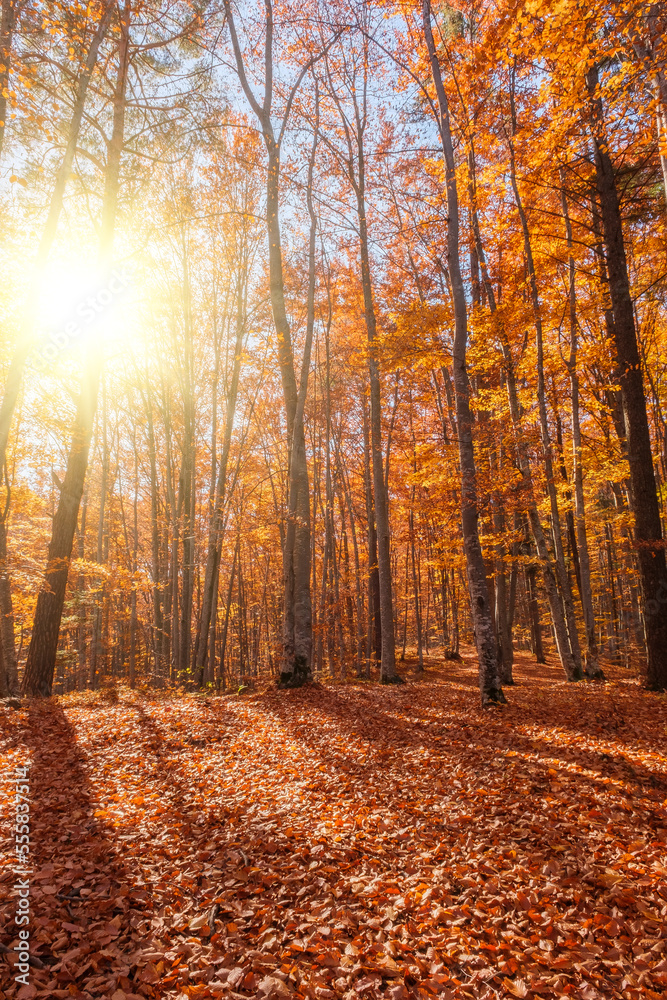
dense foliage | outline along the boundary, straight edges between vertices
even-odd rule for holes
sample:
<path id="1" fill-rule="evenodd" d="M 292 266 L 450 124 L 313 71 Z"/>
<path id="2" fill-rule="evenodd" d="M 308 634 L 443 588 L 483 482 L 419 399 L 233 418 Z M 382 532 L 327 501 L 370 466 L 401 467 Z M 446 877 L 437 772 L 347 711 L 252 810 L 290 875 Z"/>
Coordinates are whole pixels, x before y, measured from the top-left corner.
<path id="1" fill-rule="evenodd" d="M 431 4 L 126 2 L 51 3 L 16 0 L 2 4 L 2 317 L 0 588 L 4 690 L 49 693 L 123 677 L 133 684 L 183 683 L 228 686 L 262 674 L 296 684 L 308 676 L 396 676 L 396 658 L 458 655 L 460 645 L 477 641 L 483 701 L 503 698 L 498 682 L 511 683 L 512 648 L 530 648 L 541 660 L 553 637 L 567 677 L 598 676 L 605 660 L 643 669 L 651 688 L 667 683 L 663 518 L 667 469 L 665 333 L 665 49 L 660 5 L 588 2 Z"/>

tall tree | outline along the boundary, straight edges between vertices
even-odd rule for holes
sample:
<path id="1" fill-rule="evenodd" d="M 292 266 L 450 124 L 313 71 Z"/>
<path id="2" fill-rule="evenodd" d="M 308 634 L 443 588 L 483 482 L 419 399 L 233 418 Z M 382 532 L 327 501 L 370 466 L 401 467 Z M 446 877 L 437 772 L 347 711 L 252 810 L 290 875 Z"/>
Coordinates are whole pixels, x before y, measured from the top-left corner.
<path id="1" fill-rule="evenodd" d="M 430 0 L 422 0 L 422 22 L 429 63 L 439 110 L 439 129 L 444 159 L 448 215 L 447 232 L 447 259 L 454 309 L 455 325 L 453 355 L 454 386 L 456 397 L 456 416 L 461 482 L 461 521 L 471 609 L 479 666 L 479 688 L 483 705 L 505 701 L 498 673 L 498 650 L 484 560 L 479 535 L 479 508 L 477 478 L 473 440 L 473 417 L 470 404 L 470 386 L 466 363 L 468 331 L 466 294 L 461 271 L 459 234 L 459 203 L 455 161 L 448 101 L 433 34 Z"/>
<path id="2" fill-rule="evenodd" d="M 358 224 L 361 281 L 368 348 L 368 371 L 370 394 L 370 442 L 374 516 L 377 535 L 378 594 L 381 629 L 381 652 L 380 677 L 383 684 L 401 681 L 396 669 L 388 490 L 384 470 L 384 451 L 382 437 L 381 377 L 376 310 L 374 305 L 367 213 L 365 135 L 369 120 L 368 95 L 369 73 L 369 44 L 366 4 L 361 11 L 366 27 L 358 49 L 351 47 L 341 60 L 341 80 L 347 101 L 341 98 L 337 80 L 333 78 L 329 59 L 326 66 L 330 92 L 337 107 L 345 140 L 341 156 L 355 198 Z"/>
<path id="3" fill-rule="evenodd" d="M 266 197 L 266 216 L 269 250 L 269 280 L 271 304 L 276 333 L 278 359 L 282 383 L 290 468 L 288 505 L 293 511 L 285 536 L 283 555 L 284 609 L 283 616 L 283 646 L 280 680 L 285 686 L 298 686 L 310 677 L 312 648 L 312 605 L 311 601 L 309 483 L 303 415 L 309 367 L 302 368 L 301 382 L 297 384 L 291 332 L 286 306 L 280 219 L 280 182 L 282 146 L 294 102 L 305 77 L 316 61 L 324 55 L 324 49 L 312 56 L 298 69 L 296 79 L 289 90 L 276 129 L 273 123 L 274 97 L 274 12 L 271 0 L 265 0 L 263 97 L 260 104 L 251 86 L 230 0 L 223 0 L 238 77 L 248 103 L 259 123 L 267 152 Z M 299 400 L 301 389 L 304 394 L 303 404 Z"/>
<path id="4" fill-rule="evenodd" d="M 651 690 L 667 689 L 667 615 L 660 609 L 653 613 L 653 604 L 667 577 L 665 549 L 654 468 L 646 400 L 625 248 L 623 225 L 615 172 L 605 127 L 603 103 L 599 88 L 599 75 L 597 65 L 588 70 L 586 81 L 590 102 L 590 121 L 596 179 L 608 276 L 608 288 L 613 314 L 612 331 L 617 363 L 616 373 L 620 387 L 627 459 L 630 471 L 631 499 L 643 597 L 647 656 L 646 684 Z"/>
<path id="5" fill-rule="evenodd" d="M 73 543 L 88 464 L 88 457 L 98 399 L 103 362 L 103 346 L 96 342 L 89 344 L 87 361 L 76 409 L 66 470 L 54 519 L 43 586 L 39 593 L 22 686 L 26 694 L 48 696 L 51 692 L 65 593 Z M 110 269 L 117 210 L 121 161 L 125 131 L 126 91 L 129 60 L 131 0 L 125 0 L 119 20 L 118 68 L 112 102 L 112 130 L 108 145 L 102 208 L 98 264 L 102 274 L 107 274 Z"/>

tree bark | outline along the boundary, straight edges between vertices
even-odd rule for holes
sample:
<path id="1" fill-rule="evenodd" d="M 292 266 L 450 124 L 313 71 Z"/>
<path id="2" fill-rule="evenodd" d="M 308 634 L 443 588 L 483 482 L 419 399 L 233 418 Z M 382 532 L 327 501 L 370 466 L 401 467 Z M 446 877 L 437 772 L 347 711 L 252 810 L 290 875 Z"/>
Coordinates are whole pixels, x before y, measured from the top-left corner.
<path id="1" fill-rule="evenodd" d="M 470 389 L 466 363 L 467 341 L 467 305 L 460 263 L 458 190 L 448 105 L 431 26 L 431 0 L 423 0 L 422 9 L 423 28 L 439 109 L 439 126 L 445 165 L 448 214 L 447 241 L 447 254 L 455 316 L 455 328 L 453 352 L 454 387 L 456 395 L 456 415 L 461 481 L 461 518 L 470 600 L 479 665 L 479 686 L 482 705 L 505 701 L 498 673 L 498 651 L 483 555 L 479 537 L 479 520 L 477 479 L 472 432 L 473 418 L 470 406 Z"/>
<path id="2" fill-rule="evenodd" d="M 98 566 L 102 567 L 105 561 L 105 520 L 109 473 L 109 458 L 105 385 L 103 375 L 101 381 L 102 398 L 101 429 L 102 465 L 98 519 L 97 543 L 95 560 Z M 92 621 L 92 633 L 90 647 L 89 676 L 89 687 L 94 690 L 98 687 L 98 664 L 101 659 L 102 647 L 102 617 L 105 600 L 106 583 L 102 569 L 97 584 Z"/>
<path id="3" fill-rule="evenodd" d="M 372 662 L 380 664 L 382 653 L 382 627 L 380 611 L 380 596 L 375 509 L 372 489 L 370 436 L 368 408 L 366 399 L 362 397 L 362 420 L 364 451 L 364 481 L 367 523 L 368 583 L 368 606 L 366 676 L 370 679 Z"/>
<path id="4" fill-rule="evenodd" d="M 66 471 L 54 520 L 44 581 L 38 597 L 22 687 L 24 694 L 49 697 L 51 693 L 62 614 L 73 542 L 88 461 L 88 456 L 96 406 L 102 362 L 96 349 L 88 364 L 77 406 Z"/>
<path id="5" fill-rule="evenodd" d="M 417 647 L 418 673 L 422 673 L 424 668 L 422 625 L 422 620 L 420 602 L 421 596 L 417 568 L 415 545 L 415 511 L 416 481 L 413 480 L 409 517 L 409 545 L 411 556 L 411 563 L 414 603 Z M 410 392 L 408 401 L 410 430 L 412 442 L 412 467 L 413 477 L 416 477 L 417 469 L 416 437 L 414 432 L 412 408 L 412 397 Z"/>
<path id="6" fill-rule="evenodd" d="M 362 285 L 364 300 L 364 310 L 369 350 L 368 359 L 370 390 L 370 428 L 371 462 L 378 556 L 379 603 L 381 626 L 381 648 L 380 679 L 382 683 L 394 683 L 398 678 L 396 667 L 391 567 L 390 531 L 387 488 L 384 476 L 381 416 L 381 388 L 379 362 L 377 356 L 377 336 L 376 319 L 372 291 L 366 215 L 365 210 L 363 149 L 360 144 L 358 151 L 358 181 L 357 199 L 359 222 Z"/>
<path id="7" fill-rule="evenodd" d="M 544 370 L 544 350 L 541 306 L 527 217 L 517 183 L 513 135 L 509 141 L 511 183 L 520 220 L 529 279 L 530 293 L 536 336 L 537 372 L 537 397 L 547 493 L 550 505 L 555 555 L 554 563 L 558 589 L 558 596 L 563 607 L 565 628 L 558 640 L 559 648 L 567 643 L 566 651 L 569 667 L 565 669 L 570 679 L 576 679 L 582 675 L 582 661 L 575 614 L 569 578 L 566 571 L 559 508 L 555 485 L 552 447 L 547 415 Z M 512 132 L 516 131 L 516 120 L 514 104 L 514 80 L 509 88 L 512 114 Z M 560 627 L 560 614 L 554 622 L 554 628 Z"/>
<path id="8" fill-rule="evenodd" d="M 586 529 L 579 396 L 579 380 L 577 363 L 578 347 L 578 334 L 576 306 L 575 266 L 572 254 L 573 238 L 566 193 L 563 186 L 561 193 L 563 216 L 565 221 L 568 250 L 568 300 L 570 335 L 570 352 L 567 364 L 569 374 L 572 418 L 572 452 L 574 491 L 574 519 L 578 556 L 582 606 L 586 631 L 586 657 L 583 670 L 590 677 L 602 675 L 598 660 L 598 652 L 595 634 L 595 620 L 593 605 L 589 550 Z"/>
<path id="9" fill-rule="evenodd" d="M 227 474 L 237 400 L 245 330 L 244 285 L 243 275 L 239 271 L 237 294 L 236 325 L 232 371 L 227 398 L 223 443 L 210 522 L 207 557 L 199 632 L 199 644 L 197 658 L 197 667 L 200 686 L 203 682 L 209 647 L 208 637 L 213 619 L 213 608 L 218 586 L 219 569 L 223 539 L 224 508 L 227 498 Z"/>
<path id="10" fill-rule="evenodd" d="M 494 531 L 497 539 L 495 547 L 495 616 L 496 632 L 499 650 L 499 668 L 501 683 L 509 685 L 513 685 L 513 650 L 511 621 L 509 615 L 507 587 L 507 577 L 504 558 L 506 546 L 504 541 L 505 529 L 505 518 L 502 506 L 502 499 L 497 493 L 493 499 L 493 508 L 492 515 Z M 502 453 L 502 441 L 495 451 L 498 475 L 500 480 Z"/>
<path id="11" fill-rule="evenodd" d="M 312 655 L 312 606 L 310 588 L 311 569 L 310 532 L 310 501 L 304 418 L 315 317 L 315 297 L 316 279 L 315 256 L 317 221 L 313 203 L 313 180 L 319 128 L 319 99 L 316 86 L 316 122 L 309 161 L 306 195 L 310 223 L 309 232 L 307 309 L 305 338 L 300 381 L 292 422 L 287 517 L 283 565 L 283 578 L 285 597 L 285 613 L 283 623 L 283 659 L 280 676 L 281 685 L 289 687 L 298 686 L 311 677 Z M 277 194 L 276 190 L 276 220 L 277 216 Z"/>
<path id="12" fill-rule="evenodd" d="M 642 591 L 647 655 L 646 687 L 653 690 L 664 690 L 667 686 L 667 616 L 657 598 L 667 579 L 667 570 L 646 403 L 625 250 L 622 220 L 614 170 L 605 133 L 602 101 L 598 91 L 599 80 L 597 66 L 588 71 L 586 82 L 590 96 L 591 124 L 597 189 L 601 208 L 603 235 L 613 319 L 613 337 L 616 350 L 617 378 L 620 385 L 631 487 L 631 505 L 635 520 L 635 533 Z"/>
<path id="13" fill-rule="evenodd" d="M 182 487 L 182 541 L 181 594 L 178 655 L 178 667 L 181 678 L 190 680 L 190 673 L 192 646 L 191 638 L 194 586 L 194 545 L 196 488 L 195 484 L 196 454 L 193 345 L 192 340 L 192 315 L 188 252 L 184 229 L 182 235 L 183 275 L 183 311 L 184 333 L 183 372 L 183 443 L 180 476 Z"/>
<path id="14" fill-rule="evenodd" d="M 303 364 L 299 389 L 296 378 L 290 328 L 286 312 L 279 212 L 281 145 L 294 98 L 306 73 L 319 56 L 314 56 L 303 66 L 287 100 L 277 138 L 272 121 L 273 79 L 273 9 L 271 0 L 265 0 L 265 73 L 263 102 L 259 103 L 248 81 L 230 0 L 223 0 L 239 81 L 249 104 L 260 125 L 268 157 L 266 196 L 270 296 L 277 341 L 277 351 L 282 383 L 287 430 L 289 469 L 288 523 L 285 533 L 283 557 L 284 608 L 283 617 L 283 649 L 279 683 L 288 686 L 298 686 L 310 678 L 312 651 L 312 609 L 310 587 L 310 501 L 303 414 L 309 366 Z M 303 394 L 300 417 L 298 413 L 301 390 Z"/>
<path id="15" fill-rule="evenodd" d="M 139 545 L 138 518 L 139 468 L 139 463 L 135 431 L 133 438 L 134 464 L 134 485 L 133 508 L 131 567 L 133 576 L 130 600 L 129 647 L 128 681 L 130 688 L 134 688 L 136 681 L 136 664 L 138 623 L 137 592 L 138 551 Z"/>
<path id="16" fill-rule="evenodd" d="M 365 130 L 367 121 L 368 40 L 364 36 L 363 77 L 359 83 L 355 69 L 344 64 L 345 80 L 354 115 L 354 122 L 350 120 L 342 104 L 337 87 L 328 71 L 330 93 L 337 107 L 346 142 L 346 150 L 342 157 L 356 200 L 358 226 L 361 280 L 368 351 L 367 359 L 369 376 L 370 418 L 370 459 L 375 525 L 377 536 L 378 597 L 381 634 L 380 683 L 401 683 L 396 667 L 395 642 L 388 490 L 385 475 L 382 435 L 382 404 L 381 379 L 377 337 L 377 321 L 373 296 L 366 202 Z"/>
<path id="17" fill-rule="evenodd" d="M 6 126 L 7 104 L 6 94 L 9 90 L 11 66 L 13 36 L 17 18 L 21 5 L 19 0 L 2 0 L 2 5 L 0 21 L 0 156 L 3 146 Z"/>
<path id="18" fill-rule="evenodd" d="M 505 331 L 500 323 L 498 331 L 505 367 L 505 378 L 510 412 L 515 438 L 517 461 L 528 503 L 528 519 L 540 560 L 560 661 L 568 680 L 577 681 L 581 679 L 581 668 L 577 666 L 573 658 L 567 626 L 549 551 L 534 492 L 532 473 L 527 447 L 521 429 L 521 408 L 518 395 L 513 357 Z M 488 273 L 476 209 L 473 205 L 472 222 L 478 253 L 479 264 L 491 314 L 496 314 L 496 296 Z"/>
<path id="19" fill-rule="evenodd" d="M 526 567 L 526 582 L 527 596 L 529 608 L 529 617 L 531 632 L 531 641 L 532 651 L 538 664 L 545 664 L 546 662 L 542 639 L 542 632 L 539 614 L 539 605 L 537 597 L 536 566 L 531 565 Z"/>

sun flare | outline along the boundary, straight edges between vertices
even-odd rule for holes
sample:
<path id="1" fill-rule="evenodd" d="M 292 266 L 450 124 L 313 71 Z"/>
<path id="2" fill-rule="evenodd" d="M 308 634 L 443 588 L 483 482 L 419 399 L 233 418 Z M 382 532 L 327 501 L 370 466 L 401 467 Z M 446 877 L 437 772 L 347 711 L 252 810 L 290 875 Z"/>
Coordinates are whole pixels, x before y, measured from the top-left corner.
<path id="1" fill-rule="evenodd" d="M 73 258 L 57 262 L 46 273 L 39 288 L 37 308 L 38 327 L 41 332 L 39 351 L 43 360 L 52 361 L 67 353 L 87 347 L 92 338 L 103 338 L 108 352 L 112 353 L 132 334 L 127 322 L 126 307 L 134 289 L 133 275 L 129 268 L 120 265 L 108 268 L 102 268 L 80 259 Z"/>

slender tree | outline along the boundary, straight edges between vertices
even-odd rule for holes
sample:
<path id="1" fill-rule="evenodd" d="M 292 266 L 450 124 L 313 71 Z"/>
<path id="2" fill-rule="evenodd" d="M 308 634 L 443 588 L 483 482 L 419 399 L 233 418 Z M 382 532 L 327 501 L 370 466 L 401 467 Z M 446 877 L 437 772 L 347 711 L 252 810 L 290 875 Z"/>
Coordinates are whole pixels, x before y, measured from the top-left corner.
<path id="1" fill-rule="evenodd" d="M 483 705 L 505 701 L 498 673 L 498 650 L 484 560 L 479 535 L 479 509 L 477 479 L 473 441 L 473 417 L 470 405 L 470 387 L 466 363 L 467 336 L 467 304 L 460 263 L 458 190 L 448 102 L 432 30 L 431 0 L 422 0 L 422 22 L 429 63 L 439 109 L 439 127 L 445 165 L 448 216 L 447 235 L 447 261 L 454 307 L 455 325 L 453 356 L 454 387 L 456 396 L 456 414 L 461 482 L 461 522 L 471 608 L 479 666 L 479 687 Z"/>

